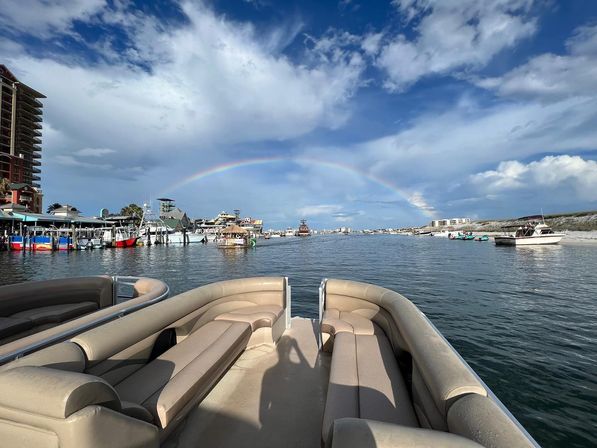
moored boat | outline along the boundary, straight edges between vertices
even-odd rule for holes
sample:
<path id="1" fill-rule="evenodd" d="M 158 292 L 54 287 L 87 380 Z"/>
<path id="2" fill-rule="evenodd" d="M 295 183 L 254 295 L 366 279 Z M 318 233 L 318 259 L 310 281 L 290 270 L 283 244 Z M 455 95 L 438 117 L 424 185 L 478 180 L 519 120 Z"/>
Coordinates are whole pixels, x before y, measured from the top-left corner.
<path id="1" fill-rule="evenodd" d="M 494 237 L 495 243 L 497 245 L 517 246 L 522 245 L 545 245 L 558 244 L 566 234 L 560 233 L 556 233 L 542 221 L 535 220 L 542 216 L 533 216 L 519 219 L 529 221 L 523 225 L 517 224 L 504 227 L 506 231 L 510 229 L 516 228 L 516 233 L 497 236 Z"/>
<path id="2" fill-rule="evenodd" d="M 297 236 L 302 237 L 311 236 L 311 232 L 307 224 L 306 225 L 306 220 L 301 220 L 301 221 L 297 234 Z"/>

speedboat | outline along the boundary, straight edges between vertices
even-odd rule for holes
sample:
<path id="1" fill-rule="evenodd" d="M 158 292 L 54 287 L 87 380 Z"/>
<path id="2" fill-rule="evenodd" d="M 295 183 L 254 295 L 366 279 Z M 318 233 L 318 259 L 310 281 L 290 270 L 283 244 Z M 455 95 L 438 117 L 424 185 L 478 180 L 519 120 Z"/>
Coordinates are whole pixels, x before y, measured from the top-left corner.
<path id="1" fill-rule="evenodd" d="M 506 245 L 510 246 L 527 245 L 541 245 L 558 244 L 566 234 L 560 233 L 556 233 L 548 226 L 543 222 L 530 221 L 523 225 L 518 224 L 504 227 L 505 230 L 516 228 L 514 235 L 508 234 L 494 237 L 495 245 Z"/>
<path id="2" fill-rule="evenodd" d="M 323 280 L 319 288 L 319 318 L 291 317 L 291 287 L 286 277 L 260 277 L 229 280 L 201 286 L 78 334 L 68 339 L 0 366 L 0 439 L 5 446 L 36 447 L 42 446 L 79 447 L 266 447 L 293 446 L 321 448 L 359 447 L 368 448 L 426 446 L 475 448 L 538 447 L 536 443 L 423 313 L 410 300 L 393 291 L 375 285 L 335 279 Z"/>

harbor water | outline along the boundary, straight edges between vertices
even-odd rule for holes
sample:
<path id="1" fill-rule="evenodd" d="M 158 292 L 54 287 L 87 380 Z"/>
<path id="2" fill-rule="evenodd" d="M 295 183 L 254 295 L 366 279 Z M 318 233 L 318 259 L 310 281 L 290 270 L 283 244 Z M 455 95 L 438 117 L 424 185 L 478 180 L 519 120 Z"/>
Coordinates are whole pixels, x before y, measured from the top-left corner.
<path id="1" fill-rule="evenodd" d="M 98 274 L 150 276 L 167 281 L 173 295 L 204 284 L 226 279 L 266 275 L 288 275 L 292 287 L 293 315 L 317 317 L 318 285 L 323 277 L 352 279 L 372 283 L 398 291 L 415 302 L 532 435 L 543 447 L 580 447 L 597 446 L 597 246 L 569 245 L 524 247 L 496 247 L 492 243 L 455 241 L 441 238 L 388 235 L 330 235 L 305 238 L 260 239 L 257 248 L 244 250 L 219 250 L 214 245 L 160 246 L 73 252 L 36 253 L 0 252 L 0 285 L 31 280 Z"/>

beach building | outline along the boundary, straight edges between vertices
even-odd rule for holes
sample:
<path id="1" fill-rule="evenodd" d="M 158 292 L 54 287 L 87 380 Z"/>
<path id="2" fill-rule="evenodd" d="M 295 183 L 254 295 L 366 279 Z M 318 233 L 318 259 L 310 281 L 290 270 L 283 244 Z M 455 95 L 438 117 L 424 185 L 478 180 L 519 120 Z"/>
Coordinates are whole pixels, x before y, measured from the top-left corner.
<path id="1" fill-rule="evenodd" d="M 432 220 L 430 224 L 429 223 L 430 227 L 439 227 L 459 225 L 466 224 L 470 224 L 471 220 L 470 218 L 447 218 L 445 219 Z"/>
<path id="2" fill-rule="evenodd" d="M 39 100 L 45 98 L 44 95 L 19 81 L 6 66 L 0 64 L 0 179 L 6 179 L 10 188 L 8 192 L 3 191 L 0 200 L 2 204 L 13 203 L 23 205 L 33 212 L 40 213 L 42 209 L 42 195 L 40 183 L 41 163 L 42 109 L 43 105 Z"/>
<path id="3" fill-rule="evenodd" d="M 166 198 L 159 198 L 160 208 L 159 217 L 164 223 L 168 227 L 175 230 L 180 231 L 191 228 L 193 224 L 191 220 L 186 213 L 175 205 L 174 200 Z"/>

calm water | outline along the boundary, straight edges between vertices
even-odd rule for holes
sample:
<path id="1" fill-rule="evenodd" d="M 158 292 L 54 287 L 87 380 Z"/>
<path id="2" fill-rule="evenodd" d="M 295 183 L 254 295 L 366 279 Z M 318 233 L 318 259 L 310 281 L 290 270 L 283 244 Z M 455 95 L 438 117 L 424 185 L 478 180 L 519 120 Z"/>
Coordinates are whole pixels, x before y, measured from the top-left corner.
<path id="1" fill-rule="evenodd" d="M 441 238 L 388 236 L 334 236 L 261 240 L 259 247 L 245 251 L 221 251 L 212 246 L 156 247 L 86 252 L 25 254 L 0 252 L 0 285 L 28 280 L 103 273 L 155 277 L 166 281 L 174 294 L 214 281 L 248 276 L 287 275 L 293 287 L 293 314 L 315 317 L 317 313 L 317 289 L 322 277 L 346 278 L 374 283 L 403 293 L 421 308 L 542 446 L 578 447 L 597 445 L 597 246 L 561 246 L 518 248 L 499 248 L 490 243 L 451 241 Z"/>

